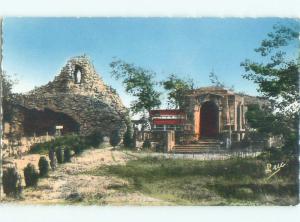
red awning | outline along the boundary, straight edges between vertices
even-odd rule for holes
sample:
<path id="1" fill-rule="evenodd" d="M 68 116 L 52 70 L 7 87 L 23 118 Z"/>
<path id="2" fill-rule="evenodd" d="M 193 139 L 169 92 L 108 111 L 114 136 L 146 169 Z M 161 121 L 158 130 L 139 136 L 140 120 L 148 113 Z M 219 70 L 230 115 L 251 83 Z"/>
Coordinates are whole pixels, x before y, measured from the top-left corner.
<path id="1" fill-rule="evenodd" d="M 153 124 L 158 125 L 181 125 L 185 123 L 185 120 L 181 119 L 154 119 L 153 122 Z"/>

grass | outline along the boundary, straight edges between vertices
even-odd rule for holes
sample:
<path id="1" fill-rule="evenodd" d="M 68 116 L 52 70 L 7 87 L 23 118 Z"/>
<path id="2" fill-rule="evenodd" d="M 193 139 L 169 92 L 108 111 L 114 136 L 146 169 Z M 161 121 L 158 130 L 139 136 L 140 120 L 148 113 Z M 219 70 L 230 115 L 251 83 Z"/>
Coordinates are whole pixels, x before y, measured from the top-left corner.
<path id="1" fill-rule="evenodd" d="M 90 175 L 104 175 L 115 176 L 129 181 L 129 186 L 114 188 L 120 192 L 134 192 L 138 191 L 150 196 L 178 205 L 258 205 L 262 204 L 277 205 L 292 205 L 297 203 L 297 182 L 293 183 L 291 178 L 281 176 L 278 174 L 266 182 L 265 167 L 266 163 L 262 160 L 252 159 L 237 159 L 206 161 L 182 159 L 168 159 L 161 157 L 144 157 L 128 161 L 126 165 L 118 165 L 104 166 L 95 170 L 86 173 Z"/>

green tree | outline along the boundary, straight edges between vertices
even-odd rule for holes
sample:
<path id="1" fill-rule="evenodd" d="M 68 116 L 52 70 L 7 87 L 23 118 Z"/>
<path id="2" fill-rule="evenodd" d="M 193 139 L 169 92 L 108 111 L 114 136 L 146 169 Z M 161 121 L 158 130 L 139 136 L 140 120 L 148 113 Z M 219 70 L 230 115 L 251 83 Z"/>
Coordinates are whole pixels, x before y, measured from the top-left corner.
<path id="1" fill-rule="evenodd" d="M 177 76 L 173 74 L 167 78 L 167 80 L 161 82 L 162 86 L 163 84 L 164 89 L 168 91 L 168 105 L 176 108 L 180 108 L 184 107 L 186 99 L 185 97 L 188 92 L 193 89 L 194 85 L 193 81 L 191 79 L 187 80 L 182 79 Z"/>
<path id="2" fill-rule="evenodd" d="M 284 26 L 276 25 L 273 32 L 269 33 L 267 38 L 263 40 L 259 48 L 254 50 L 259 53 L 262 58 L 260 62 L 254 62 L 247 59 L 240 64 L 245 68 L 246 73 L 243 76 L 244 78 L 252 81 L 258 85 L 258 91 L 265 97 L 269 99 L 271 103 L 269 109 L 261 112 L 257 109 L 247 114 L 254 125 L 261 131 L 266 133 L 279 134 L 283 135 L 285 140 L 285 145 L 284 150 L 291 154 L 291 153 L 295 154 L 297 149 L 297 131 L 299 115 L 299 93 L 298 70 L 299 68 L 297 59 L 294 55 L 287 53 L 288 49 L 299 48 L 299 26 Z"/>
<path id="3" fill-rule="evenodd" d="M 134 146 L 133 129 L 133 127 L 129 117 L 126 120 L 126 124 L 127 128 L 126 131 L 123 136 L 123 145 L 128 148 L 135 148 L 132 146 Z"/>
<path id="4" fill-rule="evenodd" d="M 122 82 L 125 87 L 125 91 L 129 94 L 136 98 L 131 105 L 131 109 L 133 113 L 144 113 L 142 114 L 149 113 L 154 108 L 159 107 L 161 104 L 160 97 L 161 93 L 156 90 L 157 82 L 154 80 L 155 74 L 153 71 L 147 70 L 137 66 L 125 62 L 121 60 L 116 60 L 110 63 L 110 67 L 112 68 L 112 76 L 117 79 L 122 79 Z"/>
<path id="5" fill-rule="evenodd" d="M 3 120 L 7 122 L 10 122 L 12 117 L 12 106 L 11 101 L 13 100 L 13 96 L 12 89 L 14 85 L 18 83 L 17 79 L 11 75 L 8 74 L 4 71 L 3 71 L 1 76 L 3 95 Z"/>
<path id="6" fill-rule="evenodd" d="M 113 145 L 114 149 L 120 142 L 121 141 L 120 132 L 119 130 L 115 130 L 113 131 L 112 132 L 110 138 L 110 143 L 112 147 Z"/>

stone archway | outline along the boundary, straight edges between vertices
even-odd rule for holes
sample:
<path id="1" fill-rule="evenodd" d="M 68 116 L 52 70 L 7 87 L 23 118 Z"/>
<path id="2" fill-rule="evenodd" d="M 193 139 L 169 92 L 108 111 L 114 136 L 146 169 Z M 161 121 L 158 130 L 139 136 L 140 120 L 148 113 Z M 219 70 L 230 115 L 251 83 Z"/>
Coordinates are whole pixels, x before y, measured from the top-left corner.
<path id="1" fill-rule="evenodd" d="M 218 111 L 218 107 L 215 103 L 211 101 L 207 101 L 201 105 L 200 114 L 200 138 L 214 138 L 218 136 L 219 120 Z"/>
<path id="2" fill-rule="evenodd" d="M 50 136 L 55 134 L 55 125 L 59 125 L 63 126 L 62 133 L 62 134 L 75 133 L 79 133 L 80 126 L 73 118 L 66 114 L 61 112 L 56 112 L 52 110 L 48 109 L 41 110 L 33 109 L 23 109 L 24 120 L 23 121 L 24 135 L 27 136 L 31 136 L 34 134 L 38 136 L 46 135 L 47 132 Z"/>

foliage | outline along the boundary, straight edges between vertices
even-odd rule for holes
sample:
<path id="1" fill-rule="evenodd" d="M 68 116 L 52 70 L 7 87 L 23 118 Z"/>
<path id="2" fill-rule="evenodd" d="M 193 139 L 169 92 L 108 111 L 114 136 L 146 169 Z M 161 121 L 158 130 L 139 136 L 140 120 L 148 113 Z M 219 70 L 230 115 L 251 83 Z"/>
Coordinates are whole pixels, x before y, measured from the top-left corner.
<path id="1" fill-rule="evenodd" d="M 73 148 L 73 150 L 76 155 L 80 154 L 83 150 L 81 149 L 80 144 L 75 144 Z"/>
<path id="2" fill-rule="evenodd" d="M 64 162 L 71 162 L 71 149 L 68 147 L 67 146 L 64 150 Z"/>
<path id="3" fill-rule="evenodd" d="M 3 190 L 6 195 L 16 197 L 20 195 L 22 190 L 21 183 L 21 179 L 19 174 L 15 168 L 13 167 L 8 167 L 3 173 Z"/>
<path id="4" fill-rule="evenodd" d="M 134 148 L 134 144 L 133 131 L 133 127 L 131 122 L 129 118 L 128 118 L 126 122 L 127 129 L 126 130 L 126 131 L 123 136 L 123 145 L 128 148 Z"/>
<path id="5" fill-rule="evenodd" d="M 157 91 L 155 87 L 158 83 L 154 81 L 155 74 L 153 71 L 147 70 L 137 66 L 125 62 L 121 60 L 116 60 L 110 63 L 110 67 L 112 68 L 112 76 L 117 79 L 122 79 L 122 82 L 125 87 L 125 91 L 137 99 L 131 103 L 131 109 L 133 113 L 145 113 L 146 110 L 149 113 L 151 109 L 155 108 L 160 106 L 161 102 L 159 96 L 160 98 L 161 93 Z"/>
<path id="6" fill-rule="evenodd" d="M 299 31 L 299 27 L 274 26 L 274 32 L 268 34 L 268 38 L 262 41 L 261 46 L 254 50 L 262 56 L 262 62 L 253 62 L 247 59 L 241 64 L 245 69 L 246 73 L 243 77 L 254 82 L 254 83 L 258 84 L 258 89 L 262 94 L 264 96 L 270 99 L 273 103 L 273 107 L 285 112 L 289 111 L 292 113 L 298 113 L 299 109 L 299 102 L 298 71 L 298 62 L 296 57 L 285 52 L 289 47 L 293 47 L 298 48 Z"/>
<path id="7" fill-rule="evenodd" d="M 2 82 L 3 98 L 3 117 L 4 121 L 10 122 L 12 117 L 12 110 L 13 108 L 11 104 L 11 100 L 13 100 L 12 91 L 13 84 L 14 85 L 18 83 L 17 79 L 8 74 L 4 71 L 3 70 L 1 77 Z"/>
<path id="8" fill-rule="evenodd" d="M 298 125 L 300 106 L 299 102 L 300 96 L 299 97 L 298 62 L 295 56 L 287 54 L 286 50 L 290 47 L 297 48 L 299 36 L 299 26 L 292 27 L 280 26 L 274 26 L 274 31 L 268 34 L 268 38 L 263 40 L 259 48 L 254 50 L 261 55 L 263 62 L 255 62 L 248 60 L 246 60 L 240 65 L 244 67 L 246 72 L 243 76 L 245 78 L 252 81 L 258 85 L 258 90 L 260 93 L 271 101 L 270 108 L 265 111 L 257 110 L 259 109 L 252 109 L 247 115 L 251 123 L 257 127 L 262 132 L 276 134 L 283 134 L 285 141 L 285 145 L 284 149 L 288 155 L 297 153 L 297 145 Z"/>
<path id="9" fill-rule="evenodd" d="M 116 146 L 120 143 L 121 139 L 120 135 L 120 131 L 118 130 L 113 130 L 110 137 L 110 142 L 111 146 L 115 147 Z"/>
<path id="10" fill-rule="evenodd" d="M 46 155 L 50 149 L 52 147 L 56 148 L 61 146 L 63 147 L 67 147 L 74 151 L 77 154 L 81 152 L 83 150 L 88 148 L 92 145 L 91 144 L 95 142 L 92 137 L 87 137 L 76 135 L 69 135 L 65 136 L 59 137 L 47 142 L 34 144 L 30 149 L 29 153 L 34 154 L 41 154 Z"/>
<path id="11" fill-rule="evenodd" d="M 162 86 L 163 84 L 164 89 L 168 91 L 168 104 L 173 106 L 176 108 L 183 108 L 185 104 L 186 99 L 185 97 L 188 91 L 192 89 L 193 89 L 194 84 L 192 80 L 191 79 L 187 80 L 182 79 L 177 76 L 173 74 L 169 76 L 167 80 L 161 82 Z"/>
<path id="12" fill-rule="evenodd" d="M 62 147 L 58 147 L 55 152 L 57 160 L 58 163 L 62 164 L 64 161 L 64 148 Z"/>
<path id="13" fill-rule="evenodd" d="M 88 136 L 87 137 L 88 142 L 89 140 L 89 145 L 95 147 L 99 147 L 103 142 L 103 135 L 101 131 L 95 131 L 92 133 Z"/>
<path id="14" fill-rule="evenodd" d="M 258 104 L 250 104 L 246 113 L 246 117 L 249 124 L 252 128 L 258 129 L 258 131 L 262 134 L 267 134 L 271 133 L 274 135 L 281 135 L 283 130 L 282 131 L 282 127 L 286 127 L 287 126 L 281 124 L 283 123 L 274 115 L 270 109 L 271 108 L 266 107 L 263 109 L 260 108 Z"/>
<path id="15" fill-rule="evenodd" d="M 26 187 L 30 187 L 32 186 L 36 187 L 38 182 L 39 176 L 39 175 L 33 164 L 29 163 L 28 163 L 26 167 L 24 169 L 24 175 Z"/>
<path id="16" fill-rule="evenodd" d="M 146 149 L 150 149 L 151 147 L 151 143 L 149 139 L 146 139 L 143 143 L 142 147 Z"/>
<path id="17" fill-rule="evenodd" d="M 44 177 L 48 176 L 49 168 L 49 164 L 47 159 L 43 156 L 41 157 L 40 158 L 38 163 L 39 169 L 39 173 L 40 177 Z"/>

